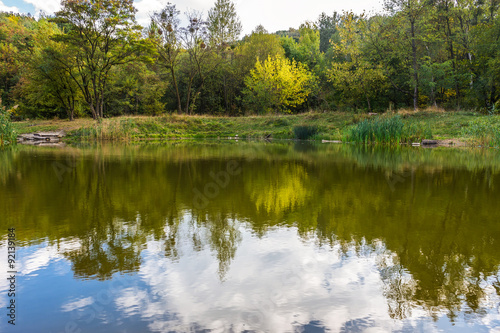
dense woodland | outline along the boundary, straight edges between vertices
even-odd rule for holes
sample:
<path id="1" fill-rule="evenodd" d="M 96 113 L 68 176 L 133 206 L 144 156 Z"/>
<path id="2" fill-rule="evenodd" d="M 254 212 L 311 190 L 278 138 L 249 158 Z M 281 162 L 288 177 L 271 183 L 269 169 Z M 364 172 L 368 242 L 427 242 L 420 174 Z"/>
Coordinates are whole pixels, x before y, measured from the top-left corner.
<path id="1" fill-rule="evenodd" d="M 315 22 L 306 22 L 296 29 L 271 33 L 262 26 L 256 27 L 252 33 L 241 38 L 242 26 L 231 0 L 217 0 L 208 14 L 196 11 L 181 13 L 173 3 L 150 15 L 150 25 L 144 28 L 136 23 L 133 0 L 63 0 L 61 10 L 51 16 L 42 15 L 36 19 L 29 15 L 0 13 L 0 90 L 2 103 L 14 119 L 52 117 L 69 118 L 91 116 L 95 119 L 120 115 L 158 115 L 164 113 L 234 115 L 274 113 L 295 113 L 313 109 L 333 111 L 339 110 L 376 111 L 406 107 L 418 109 L 433 106 L 449 109 L 472 109 L 494 112 L 500 108 L 500 21 L 498 0 L 385 0 L 385 12 L 373 16 L 357 15 L 350 12 L 328 14 L 322 13 Z"/>

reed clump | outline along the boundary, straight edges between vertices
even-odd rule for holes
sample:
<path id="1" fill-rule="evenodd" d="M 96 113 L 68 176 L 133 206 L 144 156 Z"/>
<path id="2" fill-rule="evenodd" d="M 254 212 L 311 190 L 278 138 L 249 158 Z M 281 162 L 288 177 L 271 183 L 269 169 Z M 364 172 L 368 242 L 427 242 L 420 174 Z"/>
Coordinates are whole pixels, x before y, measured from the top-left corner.
<path id="1" fill-rule="evenodd" d="M 343 137 L 344 141 L 364 143 L 389 144 L 395 144 L 417 142 L 423 139 L 428 139 L 432 137 L 430 127 L 425 127 L 418 123 L 414 123 L 404 122 L 400 115 L 384 115 L 375 118 L 365 119 L 350 127 L 346 131 Z"/>
<path id="2" fill-rule="evenodd" d="M 0 101 L 0 146 L 3 146 L 7 144 L 14 144 L 18 141 L 16 139 L 17 135 L 16 131 L 12 124 L 10 117 L 10 113 L 3 107 L 1 103 L 1 98 Z"/>
<path id="3" fill-rule="evenodd" d="M 471 138 L 474 143 L 484 146 L 493 147 L 500 147 L 500 125 L 496 119 L 497 116 L 489 116 L 471 121 L 462 129 L 462 135 Z"/>

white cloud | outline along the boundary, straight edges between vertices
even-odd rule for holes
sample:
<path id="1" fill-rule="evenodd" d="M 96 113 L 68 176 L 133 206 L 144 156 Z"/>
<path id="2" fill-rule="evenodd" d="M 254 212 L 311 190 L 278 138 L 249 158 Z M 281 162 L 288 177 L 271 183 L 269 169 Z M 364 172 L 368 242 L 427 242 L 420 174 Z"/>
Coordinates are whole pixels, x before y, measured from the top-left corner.
<path id="1" fill-rule="evenodd" d="M 51 245 L 47 242 L 45 242 L 35 247 L 36 250 L 32 253 L 27 254 L 18 264 L 19 268 L 17 269 L 24 275 L 30 275 L 39 270 L 44 269 L 53 263 L 64 259 L 64 253 L 80 248 L 80 241 L 73 239 L 61 239 L 59 243 Z"/>
<path id="2" fill-rule="evenodd" d="M 11 7 L 7 6 L 0 0 L 0 11 L 3 12 L 9 12 L 18 13 L 20 12 L 18 8 L 14 6 Z"/>
<path id="3" fill-rule="evenodd" d="M 40 10 L 41 10 L 47 14 L 52 14 L 60 9 L 60 0 L 42 0 L 44 1 L 36 0 L 22 0 L 25 2 L 34 6 L 35 8 L 35 14 L 38 14 Z"/>
<path id="4" fill-rule="evenodd" d="M 142 282 L 119 293 L 114 304 L 124 317 L 141 316 L 152 332 L 179 331 L 191 331 L 195 329 L 205 329 L 216 332 L 255 330 L 280 333 L 294 331 L 300 326 L 316 322 L 331 332 L 342 332 L 351 324 L 367 332 L 381 332 L 422 329 L 427 332 L 439 332 L 441 325 L 451 328 L 445 309 L 436 313 L 440 319 L 441 324 L 435 324 L 425 309 L 417 306 L 413 308 L 409 317 L 403 320 L 393 320 L 389 315 L 384 282 L 379 271 L 381 257 L 385 258 L 388 265 L 394 255 L 380 241 L 375 252 L 369 251 L 356 254 L 354 250 L 346 257 L 340 257 L 338 248 L 319 248 L 314 237 L 306 241 L 297 236 L 297 230 L 289 228 L 270 231 L 262 238 L 258 238 L 241 226 L 241 240 L 224 281 L 220 281 L 217 272 L 219 267 L 213 252 L 207 247 L 198 252 L 194 252 L 189 242 L 178 242 L 180 257 L 175 260 L 165 260 L 163 242 L 149 240 L 143 254 L 143 261 L 139 272 Z M 499 315 L 493 310 L 498 298 L 493 291 L 489 291 L 492 311 L 488 316 L 478 318 L 475 324 L 493 328 L 498 325 Z M 178 235 L 179 239 L 188 239 L 189 223 L 181 223 Z"/>
<path id="5" fill-rule="evenodd" d="M 149 25 L 150 20 L 149 16 L 151 13 L 160 9 L 165 5 L 164 1 L 158 0 L 141 0 L 139 1 L 135 1 L 134 5 L 137 10 L 136 18 L 138 23 L 145 27 Z"/>
<path id="6" fill-rule="evenodd" d="M 346 2 L 336 2 L 328 0 L 312 0 L 292 3 L 287 0 L 233 0 L 236 6 L 236 10 L 241 20 L 243 27 L 243 34 L 249 34 L 257 25 L 262 24 L 268 31 L 273 32 L 279 30 L 285 30 L 291 27 L 297 28 L 306 21 L 315 21 L 322 12 L 331 14 L 335 11 L 340 12 L 343 10 L 352 10 L 357 13 L 382 11 L 382 0 L 353 0 Z M 153 12 L 161 9 L 169 2 L 176 4 L 182 15 L 188 10 L 196 10 L 204 12 L 206 14 L 213 5 L 216 0 L 188 0 L 184 1 L 166 0 L 135 0 L 134 6 L 138 9 L 136 17 L 139 24 L 146 26 L 149 24 L 149 15 Z M 34 5 L 36 13 L 42 10 L 48 14 L 52 14 L 60 9 L 60 0 L 22 0 L 25 2 Z M 0 10 L 15 11 L 19 10 L 15 7 L 7 7 L 0 1 Z"/>
<path id="7" fill-rule="evenodd" d="M 304 242 L 297 237 L 296 230 L 288 229 L 269 233 L 265 238 L 259 239 L 251 236 L 249 232 L 242 230 L 243 236 L 224 282 L 219 281 L 217 273 L 218 265 L 209 249 L 194 253 L 187 247 L 180 250 L 185 254 L 178 260 L 174 262 L 163 259 L 161 246 L 150 241 L 144 254 L 144 260 L 139 273 L 148 288 L 131 288 L 121 293 L 114 303 L 125 316 L 139 315 L 150 322 L 149 327 L 152 331 L 190 331 L 194 326 L 216 332 L 254 330 L 260 331 L 281 332 L 293 331 L 295 326 L 305 325 L 313 321 L 319 321 L 333 332 L 341 331 L 344 325 L 351 320 L 369 320 L 373 332 L 382 332 L 401 327 L 391 320 L 387 312 L 387 304 L 383 294 L 383 284 L 377 269 L 375 257 L 343 259 L 334 251 L 319 251 L 314 241 Z"/>
<path id="8" fill-rule="evenodd" d="M 237 10 L 241 17 L 245 33 L 247 33 L 254 29 L 258 24 L 262 24 L 268 31 L 273 32 L 279 30 L 286 30 L 291 27 L 296 28 L 306 21 L 316 21 L 320 14 L 324 12 L 330 15 L 335 11 L 340 12 L 343 10 L 351 10 L 357 13 L 361 13 L 364 11 L 380 11 L 382 8 L 381 1 L 373 0 L 355 0 L 338 2 L 326 0 L 313 0 L 290 3 L 292 2 L 281 0 L 277 1 L 259 0 L 240 0 L 236 2 L 237 4 Z"/>
<path id="9" fill-rule="evenodd" d="M 87 298 L 78 299 L 74 301 L 69 302 L 63 305 L 61 308 L 63 312 L 68 312 L 76 310 L 79 310 L 94 303 L 94 299 L 91 297 L 85 297 Z"/>
<path id="10" fill-rule="evenodd" d="M 357 13 L 378 11 L 382 11 L 382 0 L 355 0 L 347 2 L 333 2 L 329 0 L 312 0 L 292 3 L 285 0 L 233 0 L 236 6 L 236 11 L 239 16 L 243 26 L 243 34 L 249 34 L 257 25 L 262 24 L 268 31 L 273 32 L 279 30 L 285 30 L 291 27 L 297 28 L 306 21 L 315 21 L 322 12 L 331 14 L 335 11 L 340 12 L 343 10 L 351 10 Z M 160 9 L 165 5 L 167 1 L 157 0 L 142 0 L 134 2 L 138 12 L 137 16 L 139 24 L 149 24 L 148 13 Z M 172 1 L 183 14 L 186 10 L 191 9 L 202 11 L 206 14 L 213 5 L 216 0 L 189 0 L 181 2 Z"/>
<path id="11" fill-rule="evenodd" d="M 37 245 L 31 246 L 28 251 L 21 252 L 21 247 L 17 248 L 15 267 L 15 271 L 17 271 L 16 277 L 27 276 L 35 277 L 37 271 L 47 268 L 49 265 L 54 264 L 54 272 L 58 275 L 63 275 L 70 271 L 69 265 L 57 265 L 65 261 L 63 254 L 66 251 L 80 247 L 79 243 L 73 239 L 61 239 L 59 243 L 50 245 L 47 240 Z M 0 307 L 4 307 L 8 303 L 7 292 L 9 288 L 9 282 L 7 279 L 10 275 L 5 267 L 1 265 L 0 276 Z M 0 259 L 7 260 L 8 255 L 7 238 L 0 240 Z"/>

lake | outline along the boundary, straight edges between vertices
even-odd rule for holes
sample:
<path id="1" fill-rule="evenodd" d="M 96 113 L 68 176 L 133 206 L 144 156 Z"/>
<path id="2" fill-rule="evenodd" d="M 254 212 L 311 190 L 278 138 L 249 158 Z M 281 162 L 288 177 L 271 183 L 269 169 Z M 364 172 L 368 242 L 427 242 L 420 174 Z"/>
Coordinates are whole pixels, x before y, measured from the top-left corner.
<path id="1" fill-rule="evenodd" d="M 364 146 L 300 142 L 170 141 L 161 143 L 105 144 L 54 147 L 19 146 L 0 151 L 0 319 L 0 332 L 391 332 L 500 332 L 500 152 L 496 150 Z"/>

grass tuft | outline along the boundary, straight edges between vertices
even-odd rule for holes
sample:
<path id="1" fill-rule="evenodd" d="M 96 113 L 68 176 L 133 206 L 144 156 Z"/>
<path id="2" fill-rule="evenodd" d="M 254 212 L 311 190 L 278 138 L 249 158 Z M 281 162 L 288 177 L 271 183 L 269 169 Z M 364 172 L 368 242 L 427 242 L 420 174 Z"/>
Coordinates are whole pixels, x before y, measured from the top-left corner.
<path id="1" fill-rule="evenodd" d="M 296 139 L 304 140 L 308 140 L 309 139 L 318 133 L 318 131 L 319 131 L 317 126 L 306 125 L 302 125 L 300 126 L 296 126 L 293 128 L 294 134 Z"/>
<path id="2" fill-rule="evenodd" d="M 355 125 L 348 128 L 343 138 L 346 141 L 364 143 L 374 143 L 395 144 L 415 142 L 424 139 L 433 137 L 429 127 L 425 127 L 419 124 L 403 122 L 400 115 L 386 115 L 371 119 L 364 119 Z"/>
<path id="3" fill-rule="evenodd" d="M 12 122 L 10 120 L 10 114 L 6 111 L 3 110 L 0 105 L 0 146 L 3 146 L 7 144 L 14 144 L 17 142 L 16 138 L 17 136 L 15 128 L 12 126 Z"/>
<path id="4" fill-rule="evenodd" d="M 496 147 L 500 147 L 500 124 L 499 124 L 496 116 L 487 116 L 474 120 L 470 121 L 467 125 L 462 128 L 462 135 L 466 136 L 472 139 L 475 143 L 483 146 Z"/>

